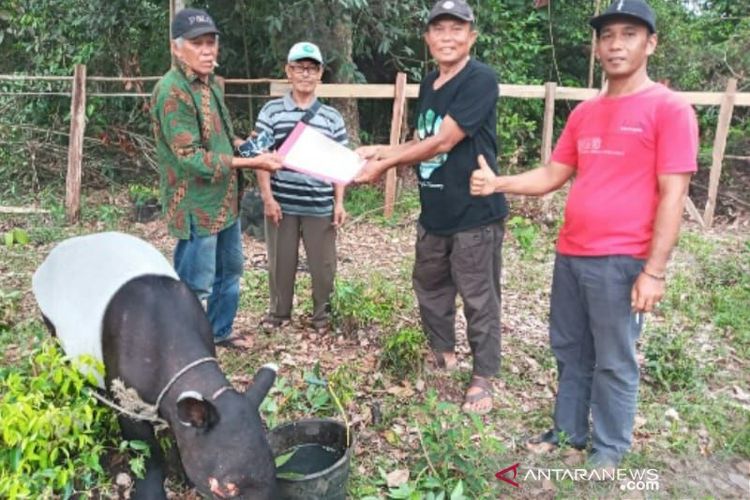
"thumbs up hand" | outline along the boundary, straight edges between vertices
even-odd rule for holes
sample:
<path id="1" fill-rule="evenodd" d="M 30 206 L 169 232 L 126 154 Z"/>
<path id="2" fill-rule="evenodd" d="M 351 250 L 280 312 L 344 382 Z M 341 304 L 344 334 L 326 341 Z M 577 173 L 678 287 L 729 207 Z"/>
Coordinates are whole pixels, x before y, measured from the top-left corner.
<path id="1" fill-rule="evenodd" d="M 482 154 L 477 157 L 479 168 L 473 171 L 470 181 L 470 193 L 474 196 L 487 196 L 495 192 L 495 180 L 497 177 L 491 169 Z"/>

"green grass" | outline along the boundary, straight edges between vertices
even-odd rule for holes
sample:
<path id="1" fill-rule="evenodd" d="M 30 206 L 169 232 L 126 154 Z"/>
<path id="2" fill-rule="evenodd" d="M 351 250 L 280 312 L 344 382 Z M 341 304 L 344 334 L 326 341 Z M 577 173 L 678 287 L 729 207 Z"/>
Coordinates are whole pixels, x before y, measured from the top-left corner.
<path id="1" fill-rule="evenodd" d="M 242 279 L 242 285 L 240 291 L 240 300 L 239 307 L 243 310 L 251 311 L 256 314 L 262 314 L 266 312 L 268 308 L 269 295 L 268 288 L 268 271 L 259 269 L 252 269 L 244 272 Z"/>

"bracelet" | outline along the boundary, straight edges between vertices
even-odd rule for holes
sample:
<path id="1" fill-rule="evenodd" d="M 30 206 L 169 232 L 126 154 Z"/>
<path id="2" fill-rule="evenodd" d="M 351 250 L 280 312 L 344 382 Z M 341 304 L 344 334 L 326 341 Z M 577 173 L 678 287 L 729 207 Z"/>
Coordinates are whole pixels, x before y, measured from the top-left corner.
<path id="1" fill-rule="evenodd" d="M 642 268 L 641 273 L 655 280 L 662 281 L 666 281 L 666 275 L 659 276 L 657 275 L 652 274 L 646 271 L 645 268 Z"/>

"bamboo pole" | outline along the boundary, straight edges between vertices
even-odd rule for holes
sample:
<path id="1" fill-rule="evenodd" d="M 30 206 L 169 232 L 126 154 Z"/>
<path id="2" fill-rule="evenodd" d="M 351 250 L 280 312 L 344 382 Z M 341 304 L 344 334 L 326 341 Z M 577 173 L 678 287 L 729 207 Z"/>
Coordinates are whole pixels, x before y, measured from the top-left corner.
<path id="1" fill-rule="evenodd" d="M 316 94 L 320 97 L 370 99 L 393 99 L 395 91 L 393 84 L 320 84 L 316 89 Z M 267 98 L 282 96 L 290 90 L 290 86 L 286 80 L 263 78 L 252 79 L 226 78 L 225 85 L 269 84 L 268 94 L 231 94 L 232 97 L 242 98 L 263 97 Z M 503 98 L 537 99 L 546 97 L 546 89 L 544 85 L 525 85 L 502 83 L 499 84 Z M 677 94 L 695 106 L 719 106 L 724 96 L 723 92 L 678 91 Z M 556 100 L 584 101 L 600 94 L 600 89 L 558 86 L 556 92 Z M 74 77 L 46 77 L 26 75 L 0 75 L 0 81 L 72 81 Z M 158 76 L 134 77 L 110 77 L 90 76 L 86 81 L 117 82 L 142 81 L 154 81 L 162 78 Z M 147 93 L 98 92 L 95 94 L 89 91 L 88 96 L 111 97 L 141 97 L 151 95 Z M 3 91 L 3 95 L 70 95 L 70 92 L 23 91 L 19 92 Z M 736 92 L 734 98 L 734 107 L 750 107 L 750 92 Z M 406 84 L 406 99 L 414 99 L 418 97 L 419 84 Z"/>
<path id="2" fill-rule="evenodd" d="M 87 77 L 87 81 L 116 82 L 125 82 L 148 81 L 158 81 L 163 77 L 159 76 L 133 76 L 121 77 L 95 76 Z"/>
<path id="3" fill-rule="evenodd" d="M 0 206 L 0 214 L 45 214 L 49 213 L 49 210 L 35 207 L 24 207 L 4 206 Z"/>
<path id="4" fill-rule="evenodd" d="M 5 96 L 14 96 L 18 97 L 27 96 L 64 96 L 69 97 L 72 95 L 71 92 L 8 92 L 4 91 L 0 93 L 0 95 Z"/>
<path id="5" fill-rule="evenodd" d="M 712 161 L 709 183 L 709 191 L 703 218 L 708 229 L 712 226 L 714 217 L 719 184 L 728 134 L 733 113 L 737 83 L 736 78 L 729 78 L 724 96 L 722 100 L 713 148 Z"/>
<path id="6" fill-rule="evenodd" d="M 390 136 L 390 145 L 398 145 L 401 138 L 401 130 L 406 100 L 406 84 L 407 80 L 405 72 L 398 72 L 396 78 Z M 392 216 L 393 212 L 396 194 L 397 172 L 397 168 L 391 168 L 386 172 L 385 191 L 384 216 L 387 218 Z"/>
<path id="7" fill-rule="evenodd" d="M 0 80 L 13 81 L 21 81 L 25 80 L 38 81 L 73 81 L 74 78 L 69 76 L 45 76 L 23 75 L 0 75 Z"/>
<path id="8" fill-rule="evenodd" d="M 86 83 L 86 65 L 79 64 L 75 65 L 71 104 L 71 113 L 70 136 L 68 152 L 68 167 L 66 179 L 66 211 L 68 222 L 73 223 L 78 220 L 80 213 L 80 198 L 83 149 L 83 142 L 85 127 Z"/>

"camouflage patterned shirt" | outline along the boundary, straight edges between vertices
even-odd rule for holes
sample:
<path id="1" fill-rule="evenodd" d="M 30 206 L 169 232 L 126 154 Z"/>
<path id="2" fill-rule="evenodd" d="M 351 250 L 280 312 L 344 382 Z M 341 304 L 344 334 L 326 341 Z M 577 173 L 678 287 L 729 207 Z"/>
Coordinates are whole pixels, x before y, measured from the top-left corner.
<path id="1" fill-rule="evenodd" d="M 217 233 L 235 222 L 238 214 L 238 171 L 231 168 L 233 153 L 233 131 L 223 92 L 212 73 L 205 83 L 189 68 L 182 64 L 165 74 L 155 86 L 151 100 L 151 115 L 160 172 L 160 191 L 163 210 L 170 234 L 180 239 L 189 239 L 191 221 L 198 235 L 205 236 Z"/>

